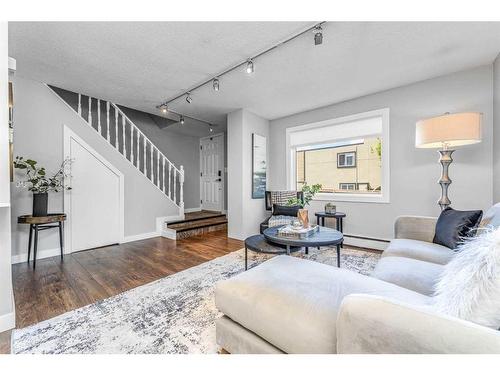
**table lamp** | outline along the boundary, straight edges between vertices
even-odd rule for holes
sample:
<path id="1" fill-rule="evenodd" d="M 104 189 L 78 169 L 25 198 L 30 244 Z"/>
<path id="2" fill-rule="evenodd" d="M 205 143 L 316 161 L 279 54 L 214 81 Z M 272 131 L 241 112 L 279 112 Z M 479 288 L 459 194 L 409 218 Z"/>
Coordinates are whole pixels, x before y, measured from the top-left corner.
<path id="1" fill-rule="evenodd" d="M 468 112 L 464 113 L 447 113 L 441 116 L 421 120 L 416 123 L 416 135 L 415 144 L 417 148 L 439 148 L 440 158 L 439 160 L 442 166 L 442 173 L 439 182 L 441 189 L 441 197 L 438 202 L 442 210 L 448 207 L 451 203 L 448 197 L 448 188 L 452 181 L 449 177 L 448 171 L 449 167 L 453 160 L 451 155 L 455 150 L 450 148 L 452 148 L 481 142 L 481 114 L 474 112 Z"/>

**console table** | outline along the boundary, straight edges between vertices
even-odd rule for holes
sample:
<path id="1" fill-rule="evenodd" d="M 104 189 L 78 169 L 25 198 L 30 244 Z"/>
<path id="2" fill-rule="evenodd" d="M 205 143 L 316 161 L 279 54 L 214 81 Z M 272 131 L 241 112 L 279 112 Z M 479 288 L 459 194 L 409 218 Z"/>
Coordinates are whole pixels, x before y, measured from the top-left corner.
<path id="1" fill-rule="evenodd" d="M 28 250 L 28 256 L 27 260 L 29 264 L 33 234 L 34 231 L 33 262 L 33 267 L 35 270 L 36 264 L 36 259 L 38 243 L 38 232 L 44 230 L 55 228 L 59 228 L 59 235 L 61 255 L 61 261 L 63 258 L 64 248 L 63 227 L 63 223 L 66 219 L 66 214 L 62 213 L 58 213 L 54 214 L 48 214 L 45 216 L 40 216 L 24 215 L 18 217 L 18 223 L 23 224 L 29 224 L 30 226 Z"/>

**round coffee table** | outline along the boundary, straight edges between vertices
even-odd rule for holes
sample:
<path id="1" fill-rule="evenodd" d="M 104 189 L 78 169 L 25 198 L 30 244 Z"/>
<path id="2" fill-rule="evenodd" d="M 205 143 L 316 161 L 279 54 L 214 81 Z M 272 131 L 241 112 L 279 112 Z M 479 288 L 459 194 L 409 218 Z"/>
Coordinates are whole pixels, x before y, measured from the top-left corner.
<path id="1" fill-rule="evenodd" d="M 269 254 L 286 254 L 287 250 L 286 246 L 270 243 L 265 239 L 264 235 L 260 234 L 251 236 L 245 239 L 245 270 L 249 269 L 248 268 L 248 250 L 260 253 Z M 302 247 L 291 247 L 290 252 L 300 251 Z"/>
<path id="2" fill-rule="evenodd" d="M 302 239 L 278 235 L 278 231 L 282 226 L 267 228 L 263 233 L 266 240 L 270 242 L 286 246 L 286 254 L 289 255 L 292 247 L 313 247 L 330 246 L 335 245 L 337 250 L 337 266 L 340 267 L 340 247 L 343 240 L 343 236 L 341 232 L 327 227 L 319 227 L 319 231 L 308 237 Z"/>

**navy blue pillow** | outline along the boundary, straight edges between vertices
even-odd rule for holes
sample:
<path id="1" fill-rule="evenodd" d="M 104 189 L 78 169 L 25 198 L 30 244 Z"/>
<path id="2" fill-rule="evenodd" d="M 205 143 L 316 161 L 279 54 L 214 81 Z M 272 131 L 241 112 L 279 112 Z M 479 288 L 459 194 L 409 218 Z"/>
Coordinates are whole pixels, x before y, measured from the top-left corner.
<path id="1" fill-rule="evenodd" d="M 298 211 L 301 207 L 297 205 L 298 206 L 284 206 L 276 204 L 273 204 L 273 210 L 272 215 L 275 216 L 280 216 L 278 215 L 287 216 L 292 216 L 297 217 Z"/>
<path id="2" fill-rule="evenodd" d="M 470 211 L 458 211 L 449 207 L 442 211 L 436 223 L 435 234 L 433 241 L 434 243 L 445 246 L 451 249 L 455 250 L 462 241 L 463 238 L 472 236 L 482 217 L 482 210 Z"/>

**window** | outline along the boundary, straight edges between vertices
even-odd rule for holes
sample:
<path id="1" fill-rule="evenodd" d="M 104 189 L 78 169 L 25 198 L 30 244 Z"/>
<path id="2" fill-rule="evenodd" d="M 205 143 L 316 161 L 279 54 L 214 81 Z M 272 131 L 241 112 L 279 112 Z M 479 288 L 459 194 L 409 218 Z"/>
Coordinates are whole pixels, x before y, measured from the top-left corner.
<path id="1" fill-rule="evenodd" d="M 322 188 L 316 199 L 321 200 L 334 200 L 380 202 L 389 202 L 389 157 L 388 133 L 389 109 L 383 109 L 341 118 L 324 121 L 317 123 L 299 126 L 287 129 L 287 146 L 289 150 L 287 161 L 287 173 L 289 184 L 288 188 L 300 190 L 304 185 L 321 184 Z"/>
<path id="2" fill-rule="evenodd" d="M 339 189 L 342 190 L 356 190 L 356 183 L 340 183 L 339 185 Z"/>
<path id="3" fill-rule="evenodd" d="M 356 167 L 356 152 L 345 152 L 341 153 L 337 153 L 337 167 L 340 168 L 351 168 Z"/>

